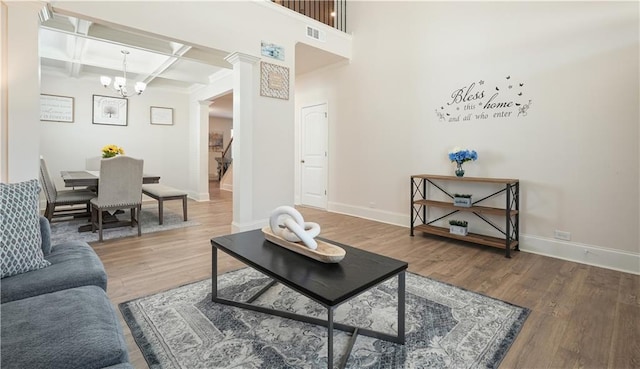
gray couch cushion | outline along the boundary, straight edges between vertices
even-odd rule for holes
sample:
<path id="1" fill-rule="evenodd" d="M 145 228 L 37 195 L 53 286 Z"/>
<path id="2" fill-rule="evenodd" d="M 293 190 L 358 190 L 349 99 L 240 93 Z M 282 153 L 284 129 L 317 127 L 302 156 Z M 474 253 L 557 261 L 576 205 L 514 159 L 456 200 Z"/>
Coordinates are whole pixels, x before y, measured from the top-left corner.
<path id="1" fill-rule="evenodd" d="M 0 183 L 0 277 L 3 278 L 46 267 L 50 264 L 44 258 L 42 249 L 39 216 L 39 197 L 40 187 L 36 179 L 18 183 Z"/>
<path id="2" fill-rule="evenodd" d="M 2 304 L 1 327 L 1 360 L 0 365 L 3 369 L 22 368 L 37 369 L 41 368 L 90 369 L 107 367 L 128 361 L 127 348 L 116 313 L 106 294 L 101 288 L 93 286 L 85 286 L 29 298 Z"/>
<path id="3" fill-rule="evenodd" d="M 107 276 L 102 263 L 97 255 L 87 243 L 74 241 L 53 246 L 46 258 L 52 265 L 44 268 L 2 279 L 0 291 L 2 303 L 75 287 L 91 285 L 97 286 L 106 291 L 107 285 Z"/>

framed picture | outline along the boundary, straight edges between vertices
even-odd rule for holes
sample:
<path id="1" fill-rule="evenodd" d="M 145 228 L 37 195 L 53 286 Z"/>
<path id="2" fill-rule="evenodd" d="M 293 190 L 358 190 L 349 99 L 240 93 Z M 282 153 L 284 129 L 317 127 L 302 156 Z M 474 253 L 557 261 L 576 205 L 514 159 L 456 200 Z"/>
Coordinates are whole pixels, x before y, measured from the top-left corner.
<path id="1" fill-rule="evenodd" d="M 261 55 L 265 56 L 279 60 L 284 61 L 285 57 L 285 52 L 284 47 L 271 43 L 266 42 L 261 40 Z"/>
<path id="2" fill-rule="evenodd" d="M 128 123 L 128 100 L 125 98 L 120 98 L 97 95 L 93 95 L 93 124 L 115 125 L 120 126 L 126 126 Z"/>
<path id="3" fill-rule="evenodd" d="M 173 109 L 171 108 L 158 107 L 150 106 L 150 123 L 160 125 L 173 125 Z"/>
<path id="4" fill-rule="evenodd" d="M 55 95 L 41 94 L 40 99 L 40 121 L 65 122 L 71 123 L 74 122 L 74 97 L 59 96 Z"/>
<path id="5" fill-rule="evenodd" d="M 214 131 L 209 133 L 209 145 L 210 151 L 217 152 L 221 152 L 223 149 L 223 132 L 218 131 Z"/>
<path id="6" fill-rule="evenodd" d="M 260 92 L 261 96 L 277 98 L 287 100 L 289 99 L 289 69 L 286 67 L 264 62 L 261 62 L 261 73 Z"/>

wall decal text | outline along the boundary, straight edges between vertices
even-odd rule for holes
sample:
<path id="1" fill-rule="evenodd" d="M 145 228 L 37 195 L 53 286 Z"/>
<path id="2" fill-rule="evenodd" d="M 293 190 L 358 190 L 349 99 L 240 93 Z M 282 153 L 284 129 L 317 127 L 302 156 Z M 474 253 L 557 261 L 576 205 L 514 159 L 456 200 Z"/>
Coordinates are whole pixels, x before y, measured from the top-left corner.
<path id="1" fill-rule="evenodd" d="M 455 122 L 487 119 L 492 118 L 510 118 L 525 117 L 532 102 L 524 92 L 525 83 L 515 80 L 507 76 L 498 83 L 489 83 L 483 80 L 475 81 L 453 91 L 447 100 L 439 107 L 434 110 L 440 122 Z"/>

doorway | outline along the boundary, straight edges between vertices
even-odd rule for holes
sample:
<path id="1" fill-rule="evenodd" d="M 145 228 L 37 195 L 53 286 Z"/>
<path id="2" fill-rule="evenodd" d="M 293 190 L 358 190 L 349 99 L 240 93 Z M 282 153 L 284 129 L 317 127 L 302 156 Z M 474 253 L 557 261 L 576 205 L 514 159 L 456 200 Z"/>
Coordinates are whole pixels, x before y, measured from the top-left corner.
<path id="1" fill-rule="evenodd" d="M 231 180 L 232 172 L 228 170 L 231 164 L 232 157 L 231 146 L 233 130 L 233 92 L 230 91 L 211 100 L 209 107 L 208 146 L 208 168 L 209 194 L 210 198 L 215 195 L 219 194 L 221 190 L 232 191 L 232 182 Z"/>
<path id="2" fill-rule="evenodd" d="M 328 124 L 327 103 L 304 107 L 301 111 L 301 171 L 301 204 L 323 209 L 327 209 L 327 202 L 328 131 Z"/>

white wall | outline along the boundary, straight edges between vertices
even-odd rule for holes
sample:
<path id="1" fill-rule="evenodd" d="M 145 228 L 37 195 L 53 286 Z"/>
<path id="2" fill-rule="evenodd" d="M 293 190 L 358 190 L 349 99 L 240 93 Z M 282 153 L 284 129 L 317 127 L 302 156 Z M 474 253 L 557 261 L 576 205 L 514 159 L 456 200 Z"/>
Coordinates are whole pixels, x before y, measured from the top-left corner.
<path id="1" fill-rule="evenodd" d="M 1 181 L 16 182 L 37 178 L 39 165 L 38 154 L 38 131 L 39 111 L 33 108 L 39 105 L 39 95 L 33 91 L 39 91 L 38 26 L 39 28 L 37 13 L 39 7 L 37 3 L 27 2 L 3 2 L 3 21 L 2 30 L 7 33 L 2 36 L 2 63 L 0 67 L 3 76 L 2 91 L 2 122 L 1 127 L 4 133 L 0 149 L 2 154 L 0 158 L 2 174 Z"/>
<path id="2" fill-rule="evenodd" d="M 6 182 L 8 177 L 7 159 L 8 153 L 8 108 L 7 84 L 8 74 L 7 65 L 8 29 L 7 25 L 8 11 L 7 7 L 4 2 L 0 2 L 0 182 Z"/>
<path id="3" fill-rule="evenodd" d="M 578 2 L 493 2 L 349 2 L 349 25 L 355 35 L 352 63 L 299 77 L 296 86 L 296 111 L 305 104 L 328 101 L 330 122 L 329 209 L 409 226 L 409 175 L 423 173 L 454 174 L 446 153 L 454 146 L 465 146 L 479 151 L 479 161 L 465 164 L 466 175 L 521 179 L 521 238 L 523 249 L 639 273 L 639 170 L 638 3 Z M 533 101 L 525 117 L 475 119 L 465 122 L 441 122 L 435 112 L 452 99 L 452 92 L 475 81 L 480 92 L 479 80 L 485 81 L 487 97 L 499 86 L 508 89 L 506 75 L 523 84 L 524 95 Z M 571 231 L 571 243 L 553 240 L 554 230 Z"/>
<path id="4" fill-rule="evenodd" d="M 42 74 L 41 93 L 74 97 L 75 112 L 74 123 L 65 123 L 42 121 L 40 125 L 40 154 L 45 158 L 51 175 L 60 189 L 64 186 L 59 174 L 60 170 L 85 170 L 86 159 L 101 156 L 101 148 L 108 144 L 114 144 L 123 148 L 128 156 L 144 159 L 144 173 L 161 175 L 161 183 L 184 190 L 188 189 L 189 112 L 188 107 L 189 95 L 155 89 L 150 87 L 141 95 L 128 98 L 128 126 L 101 125 L 92 123 L 92 95 L 116 96 L 100 85 L 99 81 L 64 78 Z M 150 106 L 173 108 L 174 125 L 150 125 Z"/>

